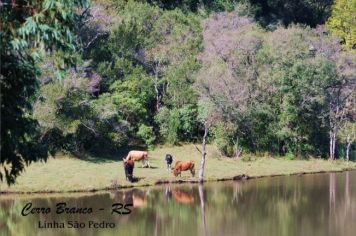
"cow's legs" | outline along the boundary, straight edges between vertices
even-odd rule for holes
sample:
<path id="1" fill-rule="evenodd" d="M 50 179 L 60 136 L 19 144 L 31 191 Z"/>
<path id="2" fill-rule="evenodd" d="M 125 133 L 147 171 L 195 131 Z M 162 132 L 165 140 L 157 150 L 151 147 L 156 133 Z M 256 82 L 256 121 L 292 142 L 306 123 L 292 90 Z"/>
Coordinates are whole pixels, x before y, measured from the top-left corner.
<path id="1" fill-rule="evenodd" d="M 147 159 L 147 164 L 150 169 L 151 167 L 149 161 Z"/>
<path id="2" fill-rule="evenodd" d="M 125 170 L 125 177 L 127 181 L 128 177 L 128 175 L 127 177 L 128 173 L 127 168 L 128 167 L 124 166 Z"/>
<path id="3" fill-rule="evenodd" d="M 195 170 L 193 169 L 190 170 L 191 172 L 193 178 L 195 175 Z"/>
<path id="4" fill-rule="evenodd" d="M 144 165 L 144 160 L 142 160 L 141 162 L 141 166 L 143 169 Z"/>

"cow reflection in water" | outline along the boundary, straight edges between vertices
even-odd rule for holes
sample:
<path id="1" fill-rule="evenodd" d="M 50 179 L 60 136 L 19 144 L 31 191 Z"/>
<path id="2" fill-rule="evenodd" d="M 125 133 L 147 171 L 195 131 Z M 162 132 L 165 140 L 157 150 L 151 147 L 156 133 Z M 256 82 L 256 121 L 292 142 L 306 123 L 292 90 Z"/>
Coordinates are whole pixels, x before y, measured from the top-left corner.
<path id="1" fill-rule="evenodd" d="M 135 207 L 146 207 L 147 205 L 147 197 L 149 193 L 149 191 L 144 191 L 135 189 L 131 189 L 131 190 L 124 191 L 120 191 L 112 192 L 110 194 L 111 198 L 118 202 L 122 202 L 126 204 L 132 204 L 134 208 Z"/>
<path id="2" fill-rule="evenodd" d="M 194 202 L 194 198 L 193 193 L 192 193 L 177 189 L 174 189 L 173 191 L 173 195 L 175 200 L 180 203 L 189 204 Z"/>

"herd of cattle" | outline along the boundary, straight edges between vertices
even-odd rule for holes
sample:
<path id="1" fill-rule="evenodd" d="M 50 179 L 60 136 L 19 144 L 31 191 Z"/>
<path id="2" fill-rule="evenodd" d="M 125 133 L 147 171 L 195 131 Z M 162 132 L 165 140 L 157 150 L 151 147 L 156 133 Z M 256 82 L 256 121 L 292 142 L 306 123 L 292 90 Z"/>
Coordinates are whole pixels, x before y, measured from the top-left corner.
<path id="1" fill-rule="evenodd" d="M 134 179 L 133 176 L 134 165 L 136 161 L 141 161 L 142 165 L 142 167 L 146 166 L 151 167 L 149 162 L 148 159 L 148 152 L 146 151 L 130 151 L 127 156 L 127 157 L 123 159 L 126 180 L 133 182 Z M 181 177 L 181 172 L 184 171 L 190 171 L 193 177 L 194 177 L 195 173 L 194 166 L 194 161 L 176 161 L 174 168 L 172 168 L 173 158 L 173 156 L 169 154 L 166 154 L 165 159 L 164 159 L 167 165 L 167 170 L 172 171 L 173 175 L 177 177 L 179 174 Z"/>

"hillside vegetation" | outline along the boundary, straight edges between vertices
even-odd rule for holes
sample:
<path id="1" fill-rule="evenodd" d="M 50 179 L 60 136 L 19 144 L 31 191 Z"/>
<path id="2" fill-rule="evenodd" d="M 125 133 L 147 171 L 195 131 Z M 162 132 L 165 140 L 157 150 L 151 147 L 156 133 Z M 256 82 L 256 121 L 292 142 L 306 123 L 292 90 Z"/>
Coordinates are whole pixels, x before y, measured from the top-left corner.
<path id="1" fill-rule="evenodd" d="M 204 130 L 208 131 L 207 142 L 217 148 L 219 155 L 238 158 L 263 152 L 276 156 L 285 156 L 290 159 L 311 157 L 337 159 L 355 159 L 355 101 L 356 69 L 354 9 L 354 0 L 345 1 L 217 0 L 213 1 L 127 0 L 113 1 L 109 0 L 79 1 L 57 3 L 47 0 L 40 4 L 29 0 L 27 11 L 21 8 L 21 14 L 10 5 L 4 5 L 4 22 L 13 22 L 4 26 L 1 57 L 10 63 L 1 63 L 2 116 L 1 147 L 0 178 L 12 184 L 23 168 L 33 161 L 43 160 L 59 151 L 81 160 L 68 159 L 74 165 L 93 158 L 99 161 L 128 147 L 137 147 L 153 150 L 160 145 L 175 145 L 201 142 Z M 50 159 L 48 165 L 58 162 Z M 16 77 L 22 69 L 21 79 Z"/>

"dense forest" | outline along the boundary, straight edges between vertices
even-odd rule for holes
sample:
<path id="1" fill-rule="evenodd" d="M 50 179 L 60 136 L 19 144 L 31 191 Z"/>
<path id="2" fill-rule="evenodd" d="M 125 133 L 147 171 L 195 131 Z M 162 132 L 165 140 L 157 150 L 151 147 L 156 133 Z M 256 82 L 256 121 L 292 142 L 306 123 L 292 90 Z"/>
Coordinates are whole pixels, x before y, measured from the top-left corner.
<path id="1" fill-rule="evenodd" d="M 325 158 L 355 158 L 356 112 L 355 108 L 356 66 L 356 0 L 323 1 L 319 0 L 203 0 L 199 1 L 191 0 L 94 0 L 89 3 L 84 0 L 68 1 L 30 0 L 26 1 L 1 1 L 1 148 L 0 179 L 12 183 L 25 165 L 61 151 L 80 158 L 114 153 L 124 147 L 132 145 L 153 149 L 156 144 L 177 145 L 188 142 L 200 142 L 205 133 L 208 142 L 215 144 L 223 156 L 239 157 L 245 153 L 257 153 L 266 152 L 292 159 L 311 156 Z"/>

